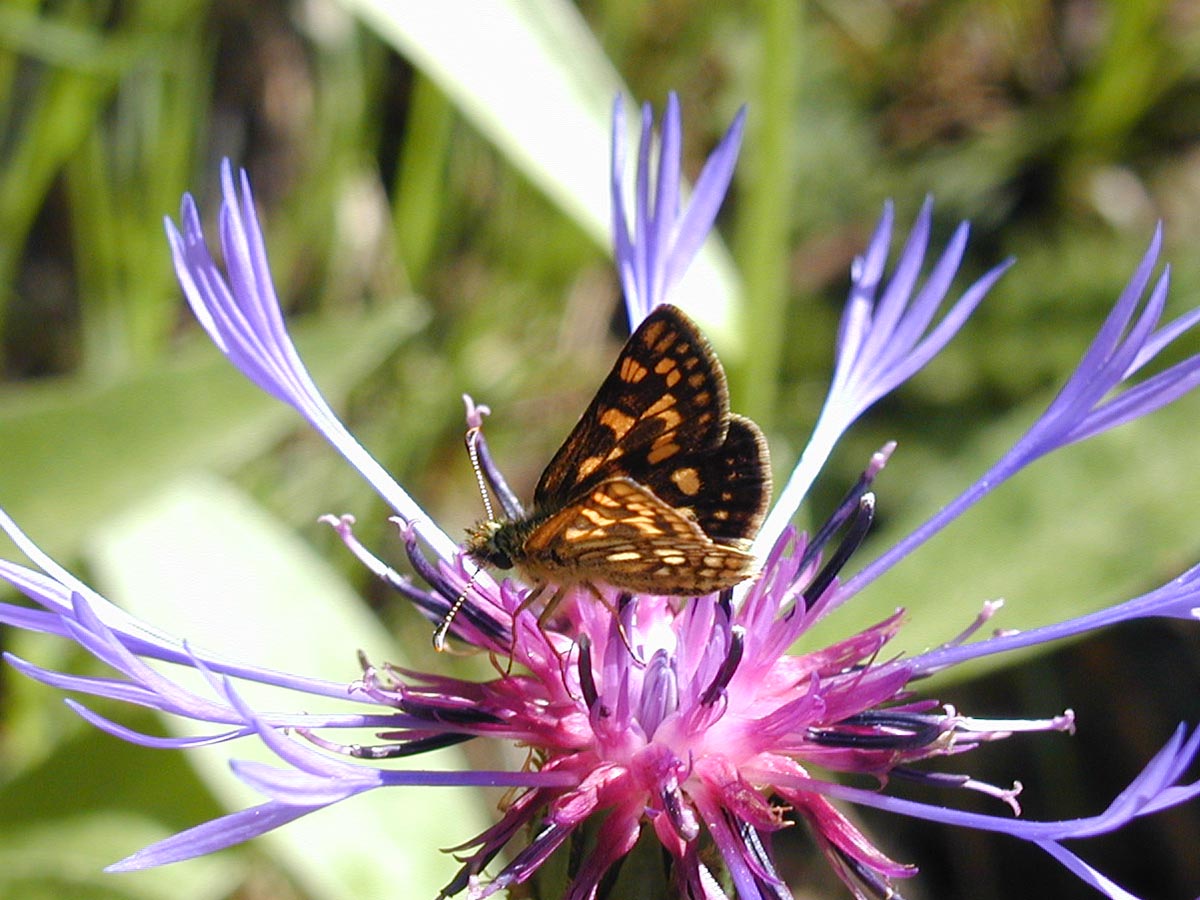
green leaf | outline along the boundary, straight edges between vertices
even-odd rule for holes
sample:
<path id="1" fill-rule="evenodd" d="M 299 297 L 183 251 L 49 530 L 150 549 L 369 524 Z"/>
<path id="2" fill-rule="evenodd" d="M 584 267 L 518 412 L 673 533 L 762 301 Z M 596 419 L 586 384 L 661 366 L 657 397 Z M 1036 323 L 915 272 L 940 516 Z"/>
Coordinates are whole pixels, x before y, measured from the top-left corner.
<path id="1" fill-rule="evenodd" d="M 248 663 L 349 683 L 360 674 L 354 653 L 361 648 L 373 659 L 405 665 L 400 651 L 350 589 L 295 536 L 283 530 L 233 487 L 212 477 L 195 476 L 171 487 L 96 531 L 89 543 L 98 581 L 108 595 L 146 621 L 197 646 Z M 314 896 L 330 898 L 392 897 L 400 885 L 404 896 L 435 896 L 457 866 L 438 849 L 463 842 L 488 824 L 474 793 L 454 789 L 392 788 L 357 797 L 299 820 L 262 839 L 284 868 Z M 254 740 L 187 752 L 187 757 L 223 804 L 232 811 L 263 800 L 234 777 L 227 766 L 232 757 L 282 765 Z M 348 710 L 348 706 L 258 685 L 238 685 L 239 694 L 258 708 L 304 711 Z M 466 769 L 469 763 L 453 749 L 408 762 L 412 767 Z M 168 727 L 192 733 L 191 724 L 168 720 Z M 197 677 L 195 690 L 212 693 Z"/>
<path id="2" fill-rule="evenodd" d="M 54 748 L 0 788 L 0 898 L 63 897 L 196 898 L 227 897 L 245 877 L 247 853 L 233 853 L 185 862 L 171 868 L 113 876 L 102 870 L 134 849 L 154 842 L 221 812 L 179 755 L 132 745 L 85 724 L 69 712 L 74 728 L 71 738 L 63 741 L 64 727 L 45 737 L 42 746 Z M 92 698 L 86 704 L 100 713 L 116 716 L 125 726 L 144 731 L 155 731 L 154 717 L 148 711 Z M 44 699 L 50 688 L 34 685 Z M 6 719 L 6 726 L 15 729 L 22 724 Z M 39 655 L 38 662 L 55 665 Z"/>
<path id="3" fill-rule="evenodd" d="M 117 858 L 130 843 L 149 843 L 167 836 L 158 825 L 139 817 L 111 812 L 68 816 L 48 823 L 24 827 L 15 833 L 5 834 L 0 847 L 0 900 L 55 900 L 66 897 L 84 897 L 94 900 L 217 900 L 232 895 L 242 878 L 245 867 L 229 859 L 208 858 L 186 862 L 171 868 L 115 876 L 103 873 L 103 867 Z"/>
<path id="4" fill-rule="evenodd" d="M 206 343 L 148 372 L 103 385 L 73 379 L 26 386 L 0 399 L 0 443 L 6 459 L 0 470 L 0 504 L 53 555 L 72 556 L 80 538 L 98 522 L 175 477 L 200 465 L 229 470 L 264 451 L 302 423 L 295 411 L 249 384 L 216 350 Z M 294 330 L 300 351 L 319 386 L 334 404 L 366 373 L 375 369 L 423 321 L 410 303 L 394 303 L 355 320 L 327 318 L 299 323 Z"/>

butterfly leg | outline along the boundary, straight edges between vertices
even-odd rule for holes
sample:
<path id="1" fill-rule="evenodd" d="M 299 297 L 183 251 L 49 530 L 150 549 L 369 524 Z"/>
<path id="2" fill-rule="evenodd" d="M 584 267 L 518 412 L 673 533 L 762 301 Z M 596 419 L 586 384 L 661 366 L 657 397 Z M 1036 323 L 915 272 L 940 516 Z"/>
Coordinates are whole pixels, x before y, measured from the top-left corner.
<path id="1" fill-rule="evenodd" d="M 547 624 L 565 597 L 569 587 L 564 585 L 556 588 L 554 592 L 545 602 L 541 611 L 538 616 L 537 621 L 538 628 L 544 632 Z"/>
<path id="2" fill-rule="evenodd" d="M 512 614 L 511 637 L 509 652 L 509 661 L 506 675 L 510 673 L 515 657 L 518 638 L 518 622 L 520 615 L 536 603 L 549 588 L 549 583 L 539 583 L 522 600 Z M 558 589 L 547 604 L 547 608 L 551 608 L 559 602 L 556 598 L 562 591 Z M 538 617 L 538 628 L 542 629 L 544 612 Z"/>
<path id="3" fill-rule="evenodd" d="M 517 620 L 520 614 L 545 597 L 542 608 L 538 614 L 537 625 L 539 631 L 545 632 L 553 616 L 574 585 L 558 585 L 546 596 L 551 587 L 550 583 L 543 583 L 536 586 L 521 602 L 513 614 L 512 641 L 510 648 L 510 665 L 515 655 L 517 639 Z M 638 655 L 633 649 L 621 618 L 621 611 L 632 599 L 632 595 L 626 592 L 620 594 L 616 605 L 604 595 L 594 583 L 584 581 L 578 585 L 585 589 L 608 610 L 613 617 L 620 639 L 633 659 L 638 659 Z"/>
<path id="4" fill-rule="evenodd" d="M 628 603 L 633 602 L 633 596 L 628 592 L 623 591 L 619 594 L 615 605 L 604 596 L 596 585 L 586 581 L 585 586 L 590 592 L 610 613 L 613 617 L 620 639 L 633 660 L 641 661 L 639 655 L 634 651 L 625 628 L 621 614 Z"/>

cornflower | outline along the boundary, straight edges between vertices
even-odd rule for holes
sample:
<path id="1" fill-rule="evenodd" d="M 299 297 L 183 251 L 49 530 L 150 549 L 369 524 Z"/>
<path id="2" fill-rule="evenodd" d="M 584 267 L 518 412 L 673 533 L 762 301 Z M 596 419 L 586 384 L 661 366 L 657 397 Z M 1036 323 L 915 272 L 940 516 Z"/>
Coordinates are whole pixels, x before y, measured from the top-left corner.
<path id="1" fill-rule="evenodd" d="M 248 179 L 224 164 L 220 224 L 224 271 L 212 260 L 192 197 L 184 196 L 179 226 L 166 222 L 176 270 L 193 312 L 221 351 L 256 385 L 294 408 L 354 466 L 393 509 L 413 573 L 392 571 L 355 539 L 350 517 L 328 519 L 354 554 L 434 622 L 465 596 L 449 636 L 491 655 L 497 674 L 481 682 L 363 662 L 361 675 L 350 686 L 231 663 L 134 620 L 49 558 L 5 515 L 0 524 L 37 568 L 0 560 L 0 574 L 41 608 L 0 604 L 0 622 L 73 640 L 120 673 L 116 679 L 66 675 L 5 654 L 14 668 L 55 688 L 138 704 L 206 725 L 202 739 L 143 736 L 68 699 L 71 708 L 98 727 L 134 743 L 170 749 L 256 736 L 279 758 L 279 766 L 232 761 L 235 774 L 265 796 L 264 803 L 191 828 L 113 864 L 111 872 L 157 866 L 229 847 L 352 796 L 393 785 L 494 785 L 511 791 L 498 822 L 460 847 L 462 865 L 440 894 L 485 898 L 531 878 L 550 854 L 588 827 L 595 837 L 564 896 L 594 899 L 604 876 L 648 830 L 670 857 L 673 888 L 682 898 L 725 898 L 714 857 L 740 900 L 791 897 L 771 858 L 770 833 L 803 822 L 854 897 L 891 897 L 916 868 L 881 853 L 838 807 L 848 802 L 954 826 L 996 832 L 1036 845 L 1106 897 L 1132 897 L 1066 845 L 1195 798 L 1200 783 L 1182 781 L 1200 746 L 1200 730 L 1177 729 L 1125 790 L 1091 817 L 1059 821 L 1022 820 L 1014 788 L 944 774 L 916 765 L 1026 732 L 1074 730 L 1071 710 L 1045 719 L 980 719 L 918 695 L 913 681 L 966 662 L 1149 616 L 1195 620 L 1200 612 L 1200 565 L 1138 598 L 1052 626 L 975 638 L 999 607 L 991 603 L 947 643 L 915 656 L 885 656 L 885 647 L 901 626 L 901 611 L 828 647 L 789 653 L 812 625 L 846 602 L 997 486 L 1039 457 L 1152 412 L 1190 391 L 1200 379 L 1200 354 L 1139 379 L 1144 366 L 1200 320 L 1200 309 L 1160 326 L 1170 271 L 1154 276 L 1162 238 L 1156 235 L 1076 370 L 1050 406 L 983 476 L 918 529 L 848 579 L 841 574 L 871 526 L 875 500 L 870 487 L 894 448 L 877 451 L 828 520 L 808 536 L 790 523 L 837 441 L 868 408 L 922 368 L 955 335 L 1008 265 L 997 266 L 945 304 L 968 240 L 964 223 L 927 268 L 932 205 L 924 205 L 888 277 L 884 277 L 894 226 L 890 205 L 854 268 L 828 395 L 808 443 L 755 543 L 762 571 L 730 592 L 693 598 L 642 596 L 565 604 L 555 624 L 543 629 L 523 602 L 531 587 L 482 572 L 352 437 L 317 391 L 288 337 L 273 287 Z M 745 116 L 740 113 L 708 160 L 686 205 L 680 202 L 680 113 L 672 95 L 662 123 L 657 169 L 651 169 L 653 114 L 644 107 L 633 210 L 623 201 L 623 107 L 614 110 L 612 182 L 615 258 L 632 326 L 667 298 L 710 229 L 733 173 Z M 471 740 L 512 742 L 530 748 L 530 764 L 517 771 L 437 771 L 385 768 L 377 763 Z M 265 713 L 248 706 L 238 689 L 241 682 L 263 682 L 310 696 L 349 703 L 344 714 Z M 998 814 L 975 813 L 894 797 L 885 788 L 896 778 L 994 797 Z M 481 466 L 501 494 L 507 490 L 481 435 L 485 409 L 467 401 Z M 203 672 L 209 692 L 197 694 L 149 665 L 151 659 Z M 377 734 L 367 746 L 337 737 L 364 728 Z M 873 778 L 873 787 L 843 783 L 835 774 Z M 520 831 L 530 838 L 504 856 Z"/>

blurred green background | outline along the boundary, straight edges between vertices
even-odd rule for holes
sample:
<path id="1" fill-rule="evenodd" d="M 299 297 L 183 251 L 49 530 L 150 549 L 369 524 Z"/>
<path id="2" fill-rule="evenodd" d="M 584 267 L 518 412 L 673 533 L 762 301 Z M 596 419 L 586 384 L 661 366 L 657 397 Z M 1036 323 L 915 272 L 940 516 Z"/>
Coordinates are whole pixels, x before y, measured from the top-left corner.
<path id="1" fill-rule="evenodd" d="M 937 362 L 870 414 L 841 447 L 806 511 L 819 519 L 884 440 L 901 446 L 878 483 L 880 526 L 864 554 L 875 554 L 965 488 L 1038 414 L 1073 367 L 1162 219 L 1176 315 L 1200 300 L 1200 5 L 1193 2 L 683 2 L 484 0 L 473 2 L 0 1 L 0 31 L 0 503 L 59 560 L 166 630 L 332 679 L 353 680 L 357 646 L 425 666 L 474 665 L 429 657 L 429 627 L 359 569 L 317 515 L 353 511 L 366 544 L 400 566 L 398 543 L 373 492 L 287 409 L 246 385 L 193 325 L 174 280 L 161 222 L 190 190 L 212 226 L 221 156 L 248 168 L 262 213 L 277 286 L 306 362 L 353 432 L 452 535 L 481 514 L 462 444 L 462 392 L 493 407 L 488 436 L 513 485 L 526 494 L 607 369 L 623 337 L 617 284 L 607 257 L 607 120 L 615 92 L 660 106 L 673 89 L 684 107 L 686 170 L 693 175 L 740 105 L 750 107 L 742 161 L 694 300 L 730 375 L 735 407 L 764 425 L 780 482 L 802 447 L 827 385 L 848 271 L 888 197 L 905 229 L 927 193 L 935 196 L 937 241 L 965 217 L 975 224 L 961 285 L 1011 254 L 1019 261 Z M 430 896 L 455 868 L 436 848 L 469 838 L 487 821 L 496 798 L 417 794 L 347 810 L 364 843 L 352 873 L 325 870 L 296 831 L 163 872 L 105 877 L 99 867 L 221 809 L 224 750 L 198 777 L 184 754 L 134 749 L 81 724 L 50 691 L 0 669 L 0 897 L 370 897 L 389 877 L 405 879 L 389 896 Z M 1200 557 L 1196 436 L 1200 398 L 1190 397 L 1152 418 L 1040 462 L 879 582 L 823 632 L 839 634 L 907 606 L 906 650 L 956 635 L 988 598 L 1008 599 L 997 625 L 1021 629 L 1098 608 L 1158 585 Z M 1069 706 L 1079 713 L 1079 735 L 1018 739 L 946 765 L 998 783 L 1024 782 L 1027 815 L 1056 819 L 1099 811 L 1183 720 L 1200 721 L 1200 641 L 1194 628 L 1154 622 L 931 684 L 930 692 L 974 715 L 1050 716 Z M 1002 839 L 865 814 L 865 826 L 891 855 L 922 867 L 907 898 L 1093 897 L 1093 893 L 1033 849 Z M 1200 815 L 1195 806 L 1077 848 L 1127 888 L 1146 897 L 1192 897 L 1200 883 Z M 776 854 L 798 897 L 846 897 L 802 832 L 780 836 Z M 89 666 L 64 645 L 2 632 L 4 647 L 49 666 Z M 421 841 L 427 821 L 455 819 L 444 842 Z M 235 533 L 238 548 L 263 548 L 244 571 L 229 564 Z M 140 728 L 162 728 L 135 712 L 108 710 Z"/>

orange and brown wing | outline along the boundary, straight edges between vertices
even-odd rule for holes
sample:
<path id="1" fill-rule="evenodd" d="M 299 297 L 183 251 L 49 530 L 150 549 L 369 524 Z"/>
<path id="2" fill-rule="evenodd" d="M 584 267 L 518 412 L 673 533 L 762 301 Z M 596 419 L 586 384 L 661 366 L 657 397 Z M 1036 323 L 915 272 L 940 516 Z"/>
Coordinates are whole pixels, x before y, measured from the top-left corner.
<path id="1" fill-rule="evenodd" d="M 747 418 L 731 415 L 725 437 L 721 444 L 691 453 L 682 453 L 662 465 L 641 471 L 631 470 L 629 475 L 669 506 L 688 509 L 706 535 L 719 542 L 734 542 L 753 539 L 762 523 L 770 500 L 771 476 L 766 441 L 757 425 Z"/>
<path id="2" fill-rule="evenodd" d="M 712 541 L 689 511 L 673 508 L 643 486 L 628 478 L 615 478 L 600 483 L 579 499 L 537 526 L 525 539 L 522 566 L 535 581 L 563 583 L 595 582 L 634 592 L 695 596 L 731 587 L 753 574 L 754 557 L 741 549 Z"/>
<path id="3" fill-rule="evenodd" d="M 694 454 L 723 444 L 729 417 L 727 388 L 720 362 L 694 323 L 676 307 L 665 305 L 657 307 L 632 334 L 598 392 L 541 477 L 534 494 L 535 507 L 555 510 L 610 477 L 628 476 L 644 483 L 647 475 L 681 455 Z"/>

